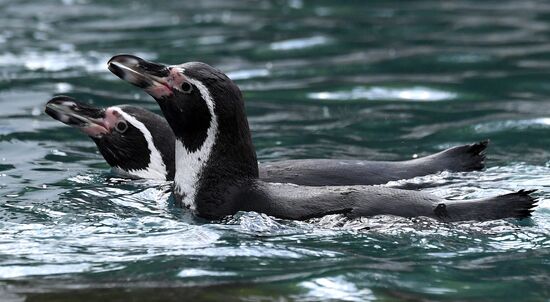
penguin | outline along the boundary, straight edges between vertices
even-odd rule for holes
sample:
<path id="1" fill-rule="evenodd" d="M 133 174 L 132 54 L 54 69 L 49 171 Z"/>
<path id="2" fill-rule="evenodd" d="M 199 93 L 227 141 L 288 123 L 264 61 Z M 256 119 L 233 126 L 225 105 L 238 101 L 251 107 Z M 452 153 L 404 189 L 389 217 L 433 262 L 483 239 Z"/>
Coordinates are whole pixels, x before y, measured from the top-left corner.
<path id="1" fill-rule="evenodd" d="M 139 178 L 150 178 L 171 181 L 174 176 L 174 144 L 175 138 L 170 127 L 164 118 L 143 108 L 129 105 L 101 108 L 81 102 L 67 96 L 57 96 L 47 102 L 45 112 L 53 118 L 70 126 L 80 129 L 94 140 L 100 152 L 113 170 L 130 177 Z M 479 170 L 484 167 L 484 154 L 488 141 L 453 147 L 438 153 L 416 159 L 396 162 L 386 161 L 315 159 L 277 161 L 260 164 L 259 169 L 260 179 L 269 182 L 285 182 L 303 185 L 317 186 L 330 185 L 374 185 L 436 173 L 442 171 L 466 171 Z M 113 122 L 116 111 L 121 113 L 116 117 L 118 122 Z M 107 129 L 104 125 L 110 120 L 109 125 L 114 126 Z M 133 117 L 126 121 L 125 116 Z M 151 162 L 158 164 L 147 165 Z M 154 138 L 153 142 L 149 137 Z"/>
<path id="2" fill-rule="evenodd" d="M 66 96 L 57 96 L 48 101 L 45 108 L 45 113 L 55 119 L 68 125 L 79 129 L 90 137 L 95 143 L 100 153 L 115 172 L 128 177 L 162 180 L 172 180 L 175 172 L 174 161 L 175 140 L 174 136 L 165 119 L 154 113 L 140 107 L 125 105 L 102 108 L 86 104 Z"/>
<path id="3" fill-rule="evenodd" d="M 260 180 L 256 156 L 246 115 L 243 97 L 239 88 L 223 72 L 204 63 L 192 62 L 176 65 L 166 65 L 147 61 L 133 55 L 118 55 L 111 58 L 108 63 L 109 70 L 120 78 L 142 89 L 155 99 L 175 135 L 175 171 L 173 194 L 177 203 L 189 209 L 197 216 L 212 220 L 221 219 L 240 211 L 253 211 L 284 219 L 301 220 L 333 214 L 344 214 L 350 217 L 366 217 L 378 215 L 392 215 L 406 217 L 426 216 L 443 221 L 488 220 L 504 218 L 528 218 L 537 202 L 531 195 L 535 190 L 521 191 L 489 198 L 457 201 L 443 199 L 428 193 L 377 186 L 306 186 L 284 183 L 271 183 Z"/>
<path id="4" fill-rule="evenodd" d="M 175 171 L 173 193 L 176 202 L 192 211 L 195 215 L 208 219 L 220 219 L 240 211 L 253 211 L 285 219 L 303 220 L 333 214 L 344 214 L 350 217 L 366 217 L 378 215 L 392 215 L 406 217 L 425 216 L 443 221 L 488 220 L 507 218 L 525 218 L 530 216 L 537 201 L 531 194 L 536 190 L 522 190 L 512 193 L 488 198 L 456 201 L 443 199 L 428 193 L 377 186 L 307 186 L 285 183 L 271 183 L 259 179 L 259 170 L 246 115 L 243 97 L 239 88 L 223 72 L 204 63 L 192 62 L 170 66 L 152 62 L 130 55 L 116 55 L 108 61 L 108 69 L 120 78 L 142 89 L 155 99 L 175 135 Z"/>

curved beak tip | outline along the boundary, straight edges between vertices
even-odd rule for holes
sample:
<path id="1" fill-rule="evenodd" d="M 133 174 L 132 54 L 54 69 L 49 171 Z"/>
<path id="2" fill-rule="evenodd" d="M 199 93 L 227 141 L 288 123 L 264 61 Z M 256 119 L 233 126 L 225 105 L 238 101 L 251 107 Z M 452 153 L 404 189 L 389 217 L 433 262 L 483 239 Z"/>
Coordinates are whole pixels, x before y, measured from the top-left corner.
<path id="1" fill-rule="evenodd" d="M 77 101 L 71 97 L 61 96 L 57 96 L 47 101 L 44 112 L 54 119 L 73 127 L 83 129 L 84 132 L 88 128 L 99 128 L 103 132 L 104 127 L 97 127 L 102 126 L 102 122 L 104 115 L 104 109 L 83 103 Z"/>
<path id="2" fill-rule="evenodd" d="M 107 67 L 109 71 L 110 71 L 118 77 L 122 79 L 124 79 L 125 75 L 125 73 L 123 69 L 119 64 L 120 63 L 116 62 L 109 61 Z"/>
<path id="3" fill-rule="evenodd" d="M 165 65 L 150 62 L 133 55 L 120 54 L 112 57 L 108 62 L 108 69 L 119 78 L 143 89 L 147 89 L 154 86 L 163 86 L 163 77 L 168 75 Z"/>
<path id="4" fill-rule="evenodd" d="M 128 54 L 119 54 L 112 57 L 111 58 L 106 64 L 110 65 L 114 63 L 122 64 L 122 65 L 130 67 L 131 66 L 138 66 L 142 60 L 143 62 L 144 60 L 136 56 Z"/>

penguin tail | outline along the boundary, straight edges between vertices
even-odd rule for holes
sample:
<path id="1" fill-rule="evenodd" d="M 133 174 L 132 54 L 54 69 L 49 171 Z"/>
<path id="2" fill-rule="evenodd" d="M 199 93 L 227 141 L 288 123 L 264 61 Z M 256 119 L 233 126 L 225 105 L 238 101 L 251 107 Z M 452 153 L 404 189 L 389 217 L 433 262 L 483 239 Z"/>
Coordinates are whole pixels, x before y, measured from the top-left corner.
<path id="1" fill-rule="evenodd" d="M 445 170 L 457 172 L 463 172 L 480 170 L 485 167 L 485 161 L 486 157 L 485 152 L 489 144 L 489 140 L 484 140 L 476 143 L 458 146 L 445 150 L 437 154 L 437 156 L 442 162 L 443 167 L 445 167 Z"/>
<path id="2" fill-rule="evenodd" d="M 530 217 L 536 206 L 538 201 L 535 197 L 531 196 L 532 193 L 537 192 L 534 188 L 533 190 L 522 190 L 512 193 L 495 197 L 487 201 L 495 203 L 496 207 L 501 209 L 500 211 L 502 212 L 501 216 L 513 218 L 522 219 Z"/>
<path id="3" fill-rule="evenodd" d="M 522 219 L 530 217 L 534 209 L 537 205 L 538 200 L 531 195 L 537 190 L 521 190 L 516 192 L 484 199 L 456 201 L 438 205 L 434 211 L 437 217 L 444 221 L 476 220 L 481 221 L 510 218 Z"/>

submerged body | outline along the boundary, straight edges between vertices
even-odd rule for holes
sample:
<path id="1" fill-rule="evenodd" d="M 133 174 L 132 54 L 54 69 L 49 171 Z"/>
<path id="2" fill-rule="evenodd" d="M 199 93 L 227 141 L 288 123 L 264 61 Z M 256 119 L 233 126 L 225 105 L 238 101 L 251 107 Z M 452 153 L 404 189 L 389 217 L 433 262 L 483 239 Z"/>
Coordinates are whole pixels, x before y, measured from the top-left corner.
<path id="1" fill-rule="evenodd" d="M 141 107 L 126 105 L 102 108 L 83 103 L 66 96 L 59 96 L 48 101 L 45 112 L 55 119 L 68 125 L 80 129 L 94 141 L 103 157 L 114 170 L 131 177 L 174 180 L 174 147 L 175 137 L 169 125 L 164 118 Z M 478 143 L 454 147 L 432 155 L 407 161 L 381 161 L 321 159 L 287 160 L 259 164 L 260 178 L 268 182 L 285 182 L 313 186 L 336 185 L 370 185 L 383 184 L 392 181 L 427 175 L 443 171 L 469 171 L 482 169 L 484 165 L 484 151 L 487 146 L 487 141 Z M 125 126 L 116 127 L 120 122 L 124 122 Z"/>
<path id="2" fill-rule="evenodd" d="M 484 167 L 485 152 L 488 142 L 484 141 L 477 143 L 453 147 L 432 155 L 405 161 L 379 161 L 357 160 L 314 159 L 294 160 L 287 160 L 261 164 L 259 173 L 260 179 L 269 182 L 285 182 L 308 186 L 327 185 L 331 186 L 344 185 L 371 185 L 384 184 L 388 182 L 428 175 L 443 171 L 462 172 L 480 170 Z"/>
<path id="3" fill-rule="evenodd" d="M 303 219 L 318 217 L 333 213 L 342 213 L 354 216 L 397 215 L 406 217 L 427 216 L 442 220 L 482 220 L 512 217 L 521 218 L 529 216 L 536 201 L 529 195 L 532 191 L 522 191 L 492 198 L 466 201 L 449 201 L 426 193 L 373 186 L 317 187 L 266 183 L 258 178 L 259 174 L 255 152 L 244 108 L 244 102 L 239 88 L 222 72 L 204 63 L 194 62 L 171 66 L 146 61 L 132 55 L 118 55 L 109 60 L 109 68 L 115 75 L 143 89 L 157 101 L 176 138 L 174 193 L 177 202 L 193 211 L 196 215 L 207 218 L 216 219 L 242 211 L 255 211 L 282 218 Z"/>
<path id="4" fill-rule="evenodd" d="M 375 216 L 381 214 L 399 216 L 408 218 L 422 216 L 449 222 L 453 221 L 474 220 L 489 220 L 512 217 L 522 218 L 528 216 L 534 200 L 528 195 L 534 191 L 522 191 L 506 195 L 483 199 L 454 201 L 442 199 L 431 194 L 415 191 L 396 189 L 378 186 L 351 186 L 308 187 L 285 184 L 275 184 L 263 182 L 255 182 L 254 186 L 247 186 L 243 193 L 236 196 L 236 203 L 240 203 L 239 209 L 261 212 L 281 218 L 301 220 L 332 214 L 344 214 L 350 218 Z"/>

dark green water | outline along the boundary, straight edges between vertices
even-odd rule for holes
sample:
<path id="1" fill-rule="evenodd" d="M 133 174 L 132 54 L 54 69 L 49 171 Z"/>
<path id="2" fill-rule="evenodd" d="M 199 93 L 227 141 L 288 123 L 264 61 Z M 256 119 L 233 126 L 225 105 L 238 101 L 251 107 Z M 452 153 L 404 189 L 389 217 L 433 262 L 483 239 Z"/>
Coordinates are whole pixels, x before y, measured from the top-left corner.
<path id="1" fill-rule="evenodd" d="M 126 1 L 88 0 L 42 1 L 2 0 L 0 10 L 0 301 L 207 301 L 329 300 L 428 301 L 550 301 L 550 5 L 544 1 L 259 1 Z M 244 91 L 253 135 L 260 160 L 321 157 L 334 158 L 405 159 L 434 152 L 453 145 L 491 138 L 487 171 L 466 174 L 446 173 L 409 180 L 427 185 L 425 190 L 444 197 L 461 199 L 488 196 L 524 188 L 538 188 L 539 205 L 529 221 L 441 224 L 425 219 L 413 220 L 385 217 L 348 221 L 337 215 L 308 223 L 277 220 L 253 213 L 242 213 L 223 223 L 204 223 L 169 205 L 168 184 L 120 179 L 111 174 L 90 139 L 42 114 L 43 104 L 54 94 L 65 94 L 104 106 L 131 102 L 158 111 L 151 98 L 109 74 L 105 61 L 116 53 L 130 53 L 171 64 L 200 59 L 227 72 Z"/>

